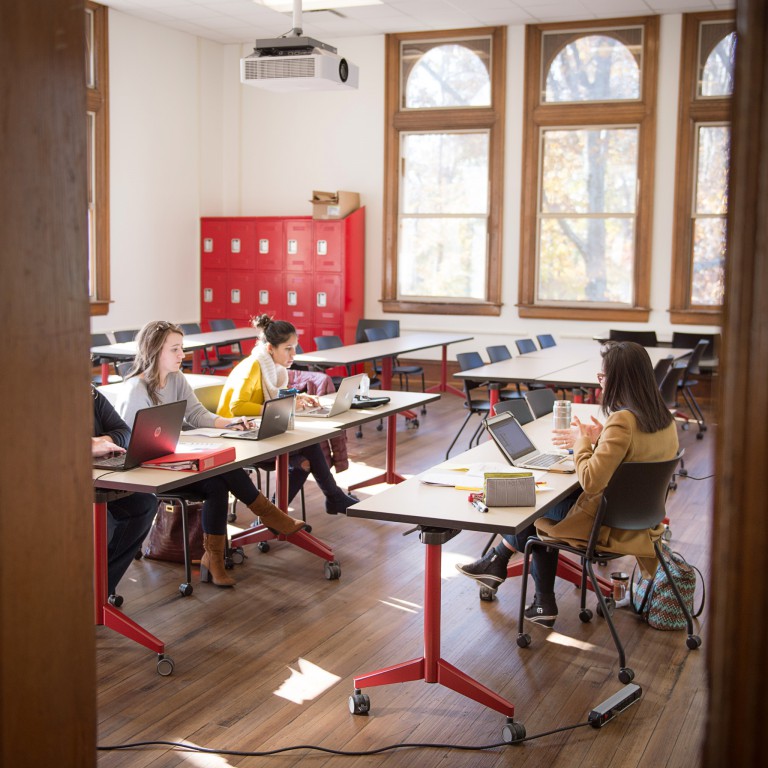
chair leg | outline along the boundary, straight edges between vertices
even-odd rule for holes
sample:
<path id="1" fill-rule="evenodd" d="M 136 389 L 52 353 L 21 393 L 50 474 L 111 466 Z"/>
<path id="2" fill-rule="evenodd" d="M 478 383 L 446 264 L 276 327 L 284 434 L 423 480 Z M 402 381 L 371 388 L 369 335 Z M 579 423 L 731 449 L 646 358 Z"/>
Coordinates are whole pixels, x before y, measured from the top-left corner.
<path id="1" fill-rule="evenodd" d="M 481 558 L 485 556 L 493 544 L 497 534 L 493 533 L 490 537 L 481 553 Z"/>
<path id="2" fill-rule="evenodd" d="M 422 392 L 426 392 L 425 381 L 425 376 L 423 371 L 422 369 L 421 378 L 422 388 Z M 426 415 L 427 411 L 426 404 L 422 404 L 421 411 L 422 415 Z"/>
<path id="3" fill-rule="evenodd" d="M 690 387 L 684 387 L 682 391 L 683 398 L 687 406 L 691 412 L 699 427 L 699 434 L 703 433 L 707 428 L 704 415 Z"/>
<path id="4" fill-rule="evenodd" d="M 484 420 L 481 421 L 470 440 L 469 445 L 470 449 L 474 441 L 477 446 L 479 443 L 479 438 L 482 433 L 482 430 L 484 426 Z"/>
<path id="5" fill-rule="evenodd" d="M 693 633 L 693 619 L 689 610 L 682 597 L 671 573 L 668 565 L 659 546 L 658 542 L 654 542 L 654 546 L 657 558 L 668 580 L 679 605 L 685 616 L 688 635 L 689 639 L 695 637 Z"/>
<path id="6" fill-rule="evenodd" d="M 185 584 L 180 586 L 180 591 L 185 596 L 187 592 L 185 585 L 191 585 L 191 560 L 189 548 L 188 523 L 188 511 L 185 499 L 179 499 L 182 522 L 183 550 L 184 554 L 185 580 Z"/>
<path id="7" fill-rule="evenodd" d="M 609 612 L 605 598 L 602 593 L 599 583 L 594 573 L 592 562 L 587 558 L 585 565 L 595 592 L 600 607 L 603 615 L 607 623 L 613 640 L 619 655 L 620 674 L 619 677 L 622 682 L 631 682 L 631 678 L 635 676 L 632 672 L 629 680 L 622 680 L 622 673 L 626 668 L 626 655 L 622 644 L 617 632 L 612 618 Z"/>
<path id="8" fill-rule="evenodd" d="M 526 544 L 523 554 L 523 568 L 521 580 L 521 591 L 518 622 L 518 645 L 523 647 L 529 643 L 525 641 L 524 624 L 524 616 L 527 591 L 528 578 L 530 567 L 530 559 L 533 547 L 540 543 L 534 538 L 529 538 Z"/>
<path id="9" fill-rule="evenodd" d="M 469 420 L 473 416 L 473 411 L 470 410 L 462 425 L 451 443 L 445 455 L 445 459 L 447 460 L 451 451 Z"/>

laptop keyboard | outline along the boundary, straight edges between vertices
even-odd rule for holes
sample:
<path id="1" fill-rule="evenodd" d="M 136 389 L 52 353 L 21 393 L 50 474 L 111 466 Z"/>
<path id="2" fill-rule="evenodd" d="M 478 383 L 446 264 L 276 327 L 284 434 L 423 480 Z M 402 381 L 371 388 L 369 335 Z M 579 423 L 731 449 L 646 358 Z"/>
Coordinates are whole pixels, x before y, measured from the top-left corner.
<path id="1" fill-rule="evenodd" d="M 556 463 L 562 461 L 564 457 L 556 454 L 541 454 L 526 463 L 530 465 L 535 465 L 541 467 L 549 467 Z"/>
<path id="2" fill-rule="evenodd" d="M 125 454 L 119 454 L 114 456 L 106 458 L 101 458 L 97 459 L 98 468 L 108 468 L 112 467 L 117 468 L 123 467 L 125 463 Z"/>

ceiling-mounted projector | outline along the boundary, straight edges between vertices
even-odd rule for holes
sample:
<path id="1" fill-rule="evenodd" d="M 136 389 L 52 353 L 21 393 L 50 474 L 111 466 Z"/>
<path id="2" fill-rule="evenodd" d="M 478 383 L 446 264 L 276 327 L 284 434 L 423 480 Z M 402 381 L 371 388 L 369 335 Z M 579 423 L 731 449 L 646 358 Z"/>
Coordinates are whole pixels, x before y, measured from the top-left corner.
<path id="1" fill-rule="evenodd" d="M 359 68 L 337 54 L 337 49 L 312 38 L 303 36 L 301 25 L 301 0 L 294 0 L 293 29 L 285 36 L 272 39 L 257 40 L 252 54 L 240 60 L 240 77 L 241 83 L 275 91 L 330 90 L 357 89 Z"/>

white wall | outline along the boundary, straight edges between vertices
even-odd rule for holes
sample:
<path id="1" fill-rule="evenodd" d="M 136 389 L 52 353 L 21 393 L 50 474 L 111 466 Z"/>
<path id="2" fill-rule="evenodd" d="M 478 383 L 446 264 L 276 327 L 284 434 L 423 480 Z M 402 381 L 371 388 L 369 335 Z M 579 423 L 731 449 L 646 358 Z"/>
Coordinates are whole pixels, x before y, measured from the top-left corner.
<path id="1" fill-rule="evenodd" d="M 365 316 L 381 317 L 384 90 L 384 37 L 326 40 L 360 67 L 360 89 L 352 92 L 274 93 L 239 84 L 239 57 L 250 53 L 250 46 L 223 46 L 178 33 L 110 11 L 112 133 L 113 311 L 93 324 L 95 330 L 134 326 L 159 316 L 182 321 L 198 319 L 198 215 L 309 215 L 311 190 L 357 190 L 367 210 Z M 494 343 L 512 343 L 512 337 L 547 332 L 562 336 L 588 336 L 606 330 L 608 323 L 521 319 L 517 315 L 524 51 L 524 27 L 508 28 L 507 116 L 505 169 L 503 303 L 502 317 L 405 315 L 400 317 L 402 329 L 455 330 L 475 334 L 473 342 L 449 349 L 451 353 Z M 668 316 L 673 216 L 673 192 L 681 15 L 668 15 L 661 18 L 659 91 L 651 301 L 652 312 L 648 326 L 668 334 L 672 329 Z M 159 281 L 173 281 L 174 291 L 165 291 Z"/>

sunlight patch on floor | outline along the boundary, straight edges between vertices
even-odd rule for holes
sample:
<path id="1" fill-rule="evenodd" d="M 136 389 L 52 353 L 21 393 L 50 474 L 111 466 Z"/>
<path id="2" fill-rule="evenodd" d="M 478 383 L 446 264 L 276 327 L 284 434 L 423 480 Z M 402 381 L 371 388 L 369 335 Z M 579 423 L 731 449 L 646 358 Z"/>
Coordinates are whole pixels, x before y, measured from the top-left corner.
<path id="1" fill-rule="evenodd" d="M 397 598 L 390 597 L 388 600 L 381 599 L 379 602 L 385 605 L 410 613 L 417 613 L 422 610 L 422 606 L 418 604 L 407 601 Z"/>
<path id="2" fill-rule="evenodd" d="M 593 651 L 598 647 L 593 644 L 575 639 L 553 631 L 547 636 L 546 641 L 555 644 L 586 651 Z"/>
<path id="3" fill-rule="evenodd" d="M 304 659 L 299 657 L 298 664 L 298 670 L 289 667 L 290 675 L 273 694 L 297 704 L 316 698 L 341 679 L 339 677 Z"/>
<path id="4" fill-rule="evenodd" d="M 223 768 L 227 766 L 231 766 L 230 762 L 222 756 L 208 753 L 186 752 L 178 752 L 185 763 L 188 763 L 196 768 Z M 180 742 L 191 747 L 201 746 L 185 740 L 180 740 Z"/>

